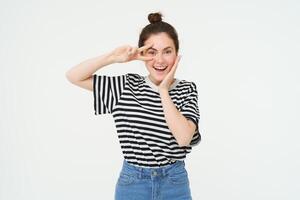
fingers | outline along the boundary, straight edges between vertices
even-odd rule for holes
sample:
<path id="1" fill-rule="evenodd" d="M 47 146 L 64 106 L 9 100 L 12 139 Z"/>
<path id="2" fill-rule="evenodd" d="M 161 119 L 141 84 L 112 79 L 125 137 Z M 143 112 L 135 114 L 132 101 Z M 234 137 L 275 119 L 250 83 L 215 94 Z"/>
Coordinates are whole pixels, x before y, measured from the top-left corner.
<path id="1" fill-rule="evenodd" d="M 153 57 L 149 57 L 140 55 L 140 53 L 144 51 L 153 46 L 153 43 L 152 43 L 145 45 L 137 49 L 137 50 L 139 53 L 137 59 L 144 61 L 149 61 L 153 59 Z"/>
<path id="2" fill-rule="evenodd" d="M 151 60 L 154 58 L 152 57 L 140 56 L 140 54 L 137 58 L 138 60 L 147 61 Z"/>
<path id="3" fill-rule="evenodd" d="M 179 54 L 176 58 L 176 59 L 173 66 L 171 70 L 172 72 L 176 72 L 175 71 L 182 56 L 180 55 Z"/>
<path id="4" fill-rule="evenodd" d="M 177 67 L 178 64 L 181 58 L 181 55 L 178 55 L 173 66 L 173 67 Z"/>
<path id="5" fill-rule="evenodd" d="M 145 45 L 139 48 L 135 47 L 128 47 L 127 50 L 128 55 L 131 55 L 137 52 L 139 52 L 139 53 L 151 47 L 152 45 L 153 47 L 153 43 L 151 43 L 146 45 Z"/>
<path id="6" fill-rule="evenodd" d="M 153 47 L 153 43 L 152 43 L 145 45 L 139 48 L 138 49 L 139 52 L 141 52 L 151 47 L 152 45 Z"/>
<path id="7" fill-rule="evenodd" d="M 131 47 L 127 50 L 128 52 L 127 53 L 128 55 L 132 55 L 135 54 L 136 50 L 137 52 L 137 48 L 135 47 Z"/>
<path id="8" fill-rule="evenodd" d="M 144 61 L 148 61 L 153 59 L 153 57 L 142 56 L 140 53 L 149 48 L 154 45 L 151 43 L 146 45 L 145 45 L 139 48 L 135 47 L 129 47 L 127 50 L 128 57 L 129 56 L 133 56 L 134 54 L 135 59 L 141 60 Z"/>

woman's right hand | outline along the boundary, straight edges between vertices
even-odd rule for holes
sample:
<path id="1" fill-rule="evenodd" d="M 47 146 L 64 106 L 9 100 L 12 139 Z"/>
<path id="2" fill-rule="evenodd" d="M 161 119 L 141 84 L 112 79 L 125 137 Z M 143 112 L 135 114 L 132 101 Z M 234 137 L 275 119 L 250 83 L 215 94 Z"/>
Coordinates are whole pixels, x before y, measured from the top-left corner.
<path id="1" fill-rule="evenodd" d="M 119 63 L 128 62 L 134 60 L 139 60 L 146 61 L 151 60 L 154 58 L 141 55 L 141 53 L 145 50 L 146 50 L 152 46 L 153 46 L 153 44 L 149 44 L 139 48 L 135 47 L 130 47 L 132 46 L 128 45 L 121 46 L 112 51 L 111 54 L 112 55 L 115 62 Z"/>

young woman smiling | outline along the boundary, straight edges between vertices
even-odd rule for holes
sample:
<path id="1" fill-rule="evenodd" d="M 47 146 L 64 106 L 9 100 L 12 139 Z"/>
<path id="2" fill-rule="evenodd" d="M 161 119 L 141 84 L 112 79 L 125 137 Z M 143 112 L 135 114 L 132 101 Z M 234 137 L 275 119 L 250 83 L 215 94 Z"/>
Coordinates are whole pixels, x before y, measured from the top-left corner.
<path id="1" fill-rule="evenodd" d="M 121 46 L 108 53 L 85 61 L 70 69 L 66 74 L 69 81 L 78 86 L 92 91 L 94 99 L 94 110 L 96 115 L 105 114 L 112 114 L 115 122 L 119 141 L 124 159 L 123 164 L 115 189 L 115 199 L 120 200 L 139 199 L 137 200 L 164 199 L 179 200 L 192 199 L 189 180 L 185 165 L 186 154 L 190 153 L 193 146 L 199 144 L 201 137 L 198 126 L 200 117 L 198 106 L 198 95 L 196 85 L 193 81 L 181 80 L 174 77 L 180 58 L 178 54 L 179 44 L 177 32 L 172 25 L 163 21 L 161 13 L 149 13 L 148 18 L 150 23 L 141 30 L 137 48 L 127 45 Z M 138 60 L 144 62 L 149 74 L 144 76 L 136 73 L 128 73 L 116 76 L 98 75 L 94 73 L 103 67 L 113 63 L 121 63 L 128 62 Z"/>

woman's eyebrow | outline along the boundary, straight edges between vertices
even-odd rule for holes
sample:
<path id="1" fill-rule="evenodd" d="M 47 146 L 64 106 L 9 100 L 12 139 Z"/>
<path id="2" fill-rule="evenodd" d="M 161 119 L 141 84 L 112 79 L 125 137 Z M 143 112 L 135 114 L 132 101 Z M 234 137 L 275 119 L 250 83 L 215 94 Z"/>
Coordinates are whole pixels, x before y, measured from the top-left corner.
<path id="1" fill-rule="evenodd" d="M 149 49 L 153 50 L 157 51 L 158 50 L 152 47 L 151 47 L 146 50 L 151 50 Z M 166 47 L 162 50 L 165 50 L 169 48 L 173 48 L 169 46 L 167 47 Z"/>

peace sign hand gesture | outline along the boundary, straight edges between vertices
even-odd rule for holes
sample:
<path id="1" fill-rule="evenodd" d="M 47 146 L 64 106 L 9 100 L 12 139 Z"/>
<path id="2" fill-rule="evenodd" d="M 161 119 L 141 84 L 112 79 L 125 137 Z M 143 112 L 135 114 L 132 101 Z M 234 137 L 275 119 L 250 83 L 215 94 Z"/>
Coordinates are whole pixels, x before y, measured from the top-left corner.
<path id="1" fill-rule="evenodd" d="M 128 45 L 126 45 L 119 47 L 112 51 L 112 53 L 111 53 L 115 61 L 116 62 L 120 63 L 127 62 L 134 60 L 139 60 L 146 61 L 154 59 L 151 57 L 142 56 L 141 53 L 145 50 L 151 47 L 154 44 L 149 44 L 139 48 L 135 47 L 132 47 Z"/>

